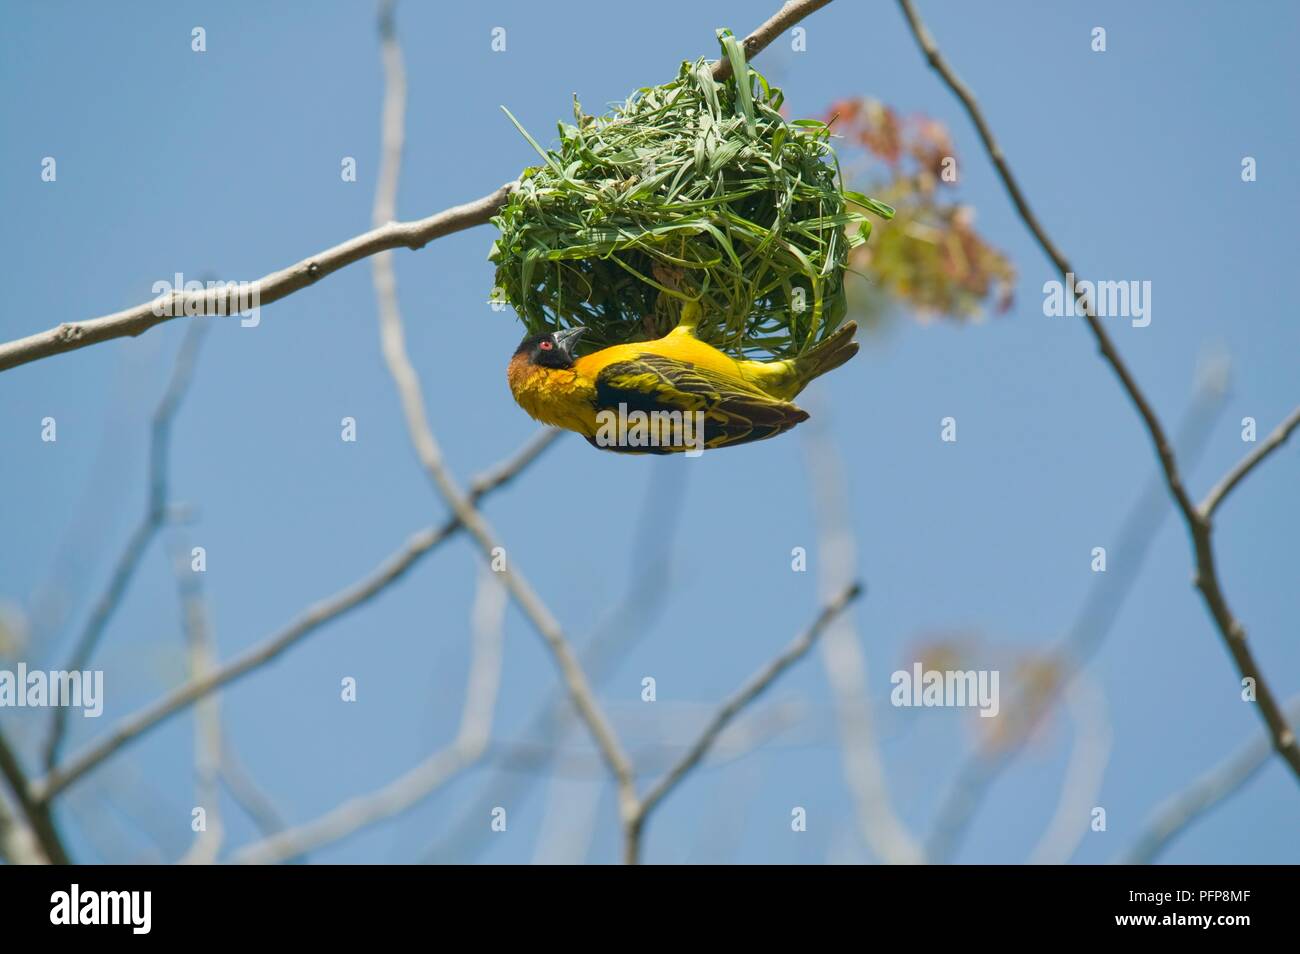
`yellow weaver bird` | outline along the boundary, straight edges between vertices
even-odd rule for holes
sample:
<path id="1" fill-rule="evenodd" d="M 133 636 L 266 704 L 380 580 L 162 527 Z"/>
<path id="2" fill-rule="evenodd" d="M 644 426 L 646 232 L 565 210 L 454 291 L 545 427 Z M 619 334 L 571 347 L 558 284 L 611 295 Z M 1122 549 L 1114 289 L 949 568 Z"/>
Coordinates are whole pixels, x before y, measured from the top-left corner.
<path id="1" fill-rule="evenodd" d="M 652 341 L 612 346 L 579 358 L 573 349 L 586 329 L 577 327 L 525 338 L 510 360 L 506 374 L 515 401 L 534 419 L 579 433 L 596 447 L 617 452 L 668 453 L 741 444 L 774 436 L 809 418 L 807 413 L 791 402 L 811 380 L 847 362 L 859 349 L 853 338 L 857 323 L 849 322 L 803 356 L 767 362 L 734 359 L 694 336 L 699 305 L 687 303 L 678 326 L 666 336 Z M 668 423 L 668 437 L 651 445 L 611 434 L 610 422 L 635 422 L 641 417 Z"/>

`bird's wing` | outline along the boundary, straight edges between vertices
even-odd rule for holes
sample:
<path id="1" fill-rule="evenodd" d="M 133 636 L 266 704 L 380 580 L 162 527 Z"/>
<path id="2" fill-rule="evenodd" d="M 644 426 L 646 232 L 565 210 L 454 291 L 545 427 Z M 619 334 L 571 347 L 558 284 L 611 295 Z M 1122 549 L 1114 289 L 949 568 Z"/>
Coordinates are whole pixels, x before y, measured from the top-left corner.
<path id="1" fill-rule="evenodd" d="M 808 414 L 791 403 L 775 399 L 743 380 L 676 359 L 654 354 L 642 354 L 635 358 L 608 365 L 597 374 L 595 403 L 597 412 L 607 411 L 617 415 L 622 407 L 625 413 L 640 411 L 652 416 L 656 412 L 703 412 L 704 447 L 713 448 L 764 439 L 784 432 L 807 418 Z M 617 451 L 667 453 L 683 450 L 681 446 L 660 447 L 605 445 L 593 440 L 596 445 Z"/>

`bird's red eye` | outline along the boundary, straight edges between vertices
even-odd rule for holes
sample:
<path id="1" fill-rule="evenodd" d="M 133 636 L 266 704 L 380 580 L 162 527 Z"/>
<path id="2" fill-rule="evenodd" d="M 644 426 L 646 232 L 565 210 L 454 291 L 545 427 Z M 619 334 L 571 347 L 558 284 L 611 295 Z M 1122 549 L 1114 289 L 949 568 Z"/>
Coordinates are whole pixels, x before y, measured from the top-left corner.
<path id="1" fill-rule="evenodd" d="M 548 340 L 542 340 L 539 344 L 539 348 L 542 350 L 550 350 L 554 347 L 552 341 Z"/>

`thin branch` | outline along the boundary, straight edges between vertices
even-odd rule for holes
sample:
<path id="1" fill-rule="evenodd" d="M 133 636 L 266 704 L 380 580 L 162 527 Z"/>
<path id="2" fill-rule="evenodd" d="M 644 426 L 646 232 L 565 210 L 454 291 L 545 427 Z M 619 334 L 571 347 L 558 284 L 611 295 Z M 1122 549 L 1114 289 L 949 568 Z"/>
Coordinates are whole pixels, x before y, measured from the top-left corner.
<path id="1" fill-rule="evenodd" d="M 152 417 L 149 459 L 149 491 L 145 513 L 119 556 L 107 587 L 96 603 L 68 660 L 63 667 L 64 671 L 82 671 L 87 667 L 110 620 L 121 601 L 149 545 L 168 518 L 170 433 L 175 416 L 193 380 L 195 366 L 207 326 L 197 322 L 189 326 L 178 351 L 169 384 Z M 69 707 L 57 707 L 54 711 L 50 734 L 44 749 L 44 766 L 47 772 L 58 761 L 67 732 Z"/>
<path id="2" fill-rule="evenodd" d="M 238 851 L 232 860 L 236 863 L 261 864 L 284 862 L 341 840 L 362 829 L 403 812 L 478 760 L 489 740 L 501 674 L 505 592 L 495 574 L 485 568 L 481 572 L 472 614 L 471 637 L 471 661 L 460 725 L 454 740 L 399 778 L 377 790 L 346 801 L 312 821 L 288 829 Z"/>
<path id="3" fill-rule="evenodd" d="M 213 691 L 262 667 L 318 628 L 369 601 L 407 573 L 421 558 L 460 530 L 460 521 L 453 516 L 439 527 L 429 527 L 413 535 L 404 546 L 363 579 L 312 606 L 287 627 L 203 679 L 189 681 L 151 705 L 124 719 L 109 733 L 52 770 L 33 787 L 39 801 L 46 802 L 128 744 Z M 547 428 L 529 440 L 508 462 L 493 469 L 473 484 L 469 498 L 476 501 L 507 483 L 554 441 L 559 432 Z"/>
<path id="4" fill-rule="evenodd" d="M 272 304 L 351 264 L 381 252 L 404 247 L 417 251 L 433 240 L 491 221 L 518 185 L 512 180 L 485 196 L 418 220 L 404 223 L 384 220 L 376 228 L 250 283 L 257 307 Z M 235 286 L 191 292 L 174 291 L 169 297 L 155 299 L 126 310 L 80 322 L 68 322 L 24 338 L 0 344 L 0 371 L 116 338 L 138 335 L 177 316 L 217 316 L 237 314 L 241 306 L 241 290 Z M 827 4 L 830 0 L 792 0 L 743 41 L 747 57 L 752 57 L 771 43 L 781 32 Z M 715 78 L 730 76 L 730 66 L 724 58 L 713 65 Z"/>
<path id="5" fill-rule="evenodd" d="M 788 0 L 780 10 L 744 39 L 743 44 L 746 60 L 751 60 L 786 30 L 792 27 L 800 21 L 828 4 L 832 0 Z M 713 64 L 712 72 L 715 79 L 721 81 L 730 77 L 732 73 L 729 61 L 723 58 Z"/>
<path id="6" fill-rule="evenodd" d="M 788 647 L 754 676 L 720 708 L 685 755 L 638 801 L 634 812 L 625 820 L 624 863 L 634 864 L 639 861 L 642 834 L 648 817 L 663 800 L 706 755 L 724 729 L 741 710 L 759 696 L 789 668 L 802 658 L 836 617 L 862 594 L 862 585 L 854 582 L 823 608 L 811 626 L 796 637 Z"/>
<path id="7" fill-rule="evenodd" d="M 1171 445 L 1149 401 L 1136 382 L 1092 308 L 1085 305 L 1080 309 L 1102 352 L 1145 425 L 1161 465 L 1168 488 L 1190 531 L 1195 559 L 1195 583 L 1242 677 L 1254 680 L 1259 713 L 1268 726 L 1276 748 L 1300 782 L 1300 743 L 1287 721 L 1246 641 L 1245 628 L 1228 607 L 1217 572 L 1211 539 L 1212 523 L 1193 503 L 1184 486 Z M 964 106 L 1023 221 L 1066 281 L 1074 269 L 1048 236 L 1030 208 L 970 89 L 959 79 L 945 61 L 910 0 L 898 0 L 911 30 L 929 63 Z"/>
<path id="8" fill-rule="evenodd" d="M 1184 791 L 1173 796 L 1160 805 L 1146 825 L 1124 862 L 1128 864 L 1151 864 L 1181 834 L 1198 820 L 1239 792 L 1268 764 L 1273 754 L 1272 738 L 1265 732 L 1257 736 L 1193 783 Z M 1291 719 L 1300 719 L 1300 696 L 1294 696 L 1286 705 Z"/>
<path id="9" fill-rule="evenodd" d="M 1203 520 L 1210 521 L 1221 503 L 1242 480 L 1271 453 L 1283 445 L 1300 424 L 1300 407 L 1297 407 L 1277 428 L 1235 467 L 1213 488 L 1198 508 Z"/>
<path id="10" fill-rule="evenodd" d="M 430 482 L 477 543 L 484 559 L 497 568 L 511 597 L 543 639 L 554 658 L 574 706 L 591 733 L 619 787 L 622 810 L 625 816 L 636 803 L 632 767 L 591 689 L 587 679 L 559 623 L 515 565 L 471 500 L 464 495 L 445 463 L 425 412 L 420 380 L 407 352 L 390 252 L 375 256 L 372 264 L 378 308 L 382 353 L 398 393 L 411 444 Z M 373 215 L 377 221 L 392 213 L 399 176 L 405 97 L 405 80 L 401 54 L 389 20 L 383 40 L 383 56 L 388 92 L 383 112 L 383 165 Z"/>

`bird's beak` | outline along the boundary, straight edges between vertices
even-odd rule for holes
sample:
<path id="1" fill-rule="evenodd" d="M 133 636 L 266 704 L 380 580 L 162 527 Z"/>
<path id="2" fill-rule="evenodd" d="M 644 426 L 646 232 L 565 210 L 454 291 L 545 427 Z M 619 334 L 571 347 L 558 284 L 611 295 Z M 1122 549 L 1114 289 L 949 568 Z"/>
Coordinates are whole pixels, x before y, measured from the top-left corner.
<path id="1" fill-rule="evenodd" d="M 573 350 L 577 342 L 587 330 L 587 328 L 579 326 L 555 332 L 553 337 L 557 346 L 567 359 L 571 361 L 576 357 Z"/>

